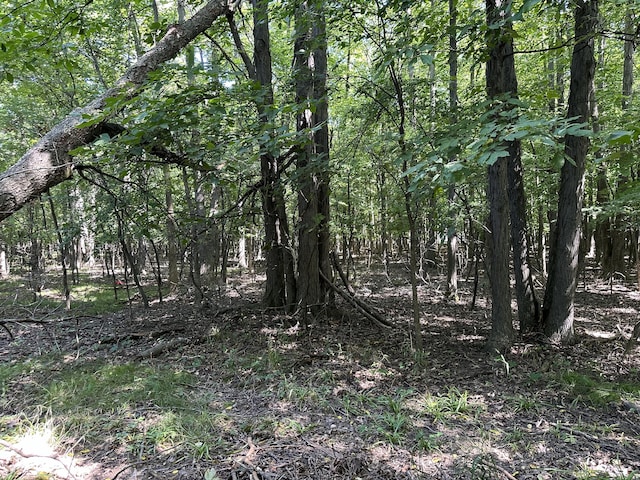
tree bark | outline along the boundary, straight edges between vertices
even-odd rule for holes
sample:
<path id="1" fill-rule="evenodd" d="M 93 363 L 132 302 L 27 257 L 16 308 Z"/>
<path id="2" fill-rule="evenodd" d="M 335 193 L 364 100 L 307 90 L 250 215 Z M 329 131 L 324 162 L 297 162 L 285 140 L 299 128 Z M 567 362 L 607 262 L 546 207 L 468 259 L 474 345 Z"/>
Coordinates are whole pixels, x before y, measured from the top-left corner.
<path id="1" fill-rule="evenodd" d="M 228 0 L 211 0 L 191 18 L 180 25 L 172 25 L 163 38 L 150 50 L 139 58 L 112 87 L 85 106 L 75 110 L 69 114 L 46 134 L 10 168 L 0 175 L 0 221 L 4 220 L 40 194 L 52 187 L 70 178 L 73 172 L 74 164 L 70 151 L 93 141 L 101 134 L 108 130 L 106 122 L 111 113 L 104 111 L 106 99 L 117 97 L 125 99 L 137 96 L 139 86 L 146 81 L 148 73 L 156 69 L 163 63 L 173 58 L 187 45 L 201 33 L 210 27 L 214 20 L 229 11 Z"/>
<path id="2" fill-rule="evenodd" d="M 164 165 L 163 170 L 165 193 L 166 219 L 166 230 L 168 273 L 169 288 L 172 293 L 176 291 L 179 282 L 178 259 L 178 242 L 177 237 L 178 227 L 175 216 L 172 188 L 172 184 L 169 165 Z"/>
<path id="3" fill-rule="evenodd" d="M 565 136 L 565 154 L 567 158 L 561 170 L 561 174 L 556 232 L 551 245 L 552 249 L 549 276 L 546 289 L 543 310 L 544 331 L 553 342 L 571 343 L 574 339 L 574 301 L 577 282 L 579 248 L 580 244 L 586 158 L 590 143 L 588 137 L 569 135 Z M 589 117 L 595 71 L 594 36 L 596 31 L 598 12 L 598 0 L 578 0 L 575 9 L 575 44 L 572 57 L 568 117 L 577 118 L 577 122 L 587 122 Z"/>
<path id="4" fill-rule="evenodd" d="M 489 233 L 488 237 L 489 247 L 488 257 L 490 269 L 490 280 L 492 304 L 492 329 L 487 344 L 487 349 L 502 351 L 511 346 L 515 336 L 512 322 L 509 265 L 509 201 L 507 188 L 508 182 L 508 160 L 504 156 L 488 167 L 488 182 L 487 193 L 489 205 Z M 511 25 L 508 20 L 502 28 L 489 28 L 487 38 L 489 53 L 486 69 L 486 85 L 489 98 L 500 98 L 506 94 L 515 95 L 516 91 Z M 511 4 L 510 0 L 486 0 L 487 25 L 493 26 L 503 21 L 505 12 Z M 520 149 L 516 142 L 510 142 L 506 146 L 509 151 L 509 156 L 518 155 Z"/>
<path id="5" fill-rule="evenodd" d="M 315 316 L 326 302 L 327 287 L 321 278 L 320 271 L 331 280 L 329 257 L 329 183 L 328 172 L 329 154 L 327 118 L 328 114 L 326 87 L 327 59 L 325 21 L 323 10 L 324 0 L 301 1 L 296 10 L 296 26 L 294 50 L 294 72 L 296 88 L 296 100 L 299 110 L 297 117 L 297 131 L 309 139 L 298 146 L 296 168 L 299 174 L 298 197 L 299 224 L 298 237 L 299 244 L 298 259 L 298 305 L 304 317 L 308 312 Z"/>
<path id="6" fill-rule="evenodd" d="M 518 307 L 518 316 L 521 333 L 542 332 L 539 304 L 535 294 L 528 241 L 527 237 L 528 231 L 526 201 L 524 187 L 524 176 L 521 156 L 520 141 L 512 142 L 508 159 L 508 188 L 510 204 L 511 238 L 515 279 L 516 298 Z"/>
<path id="7" fill-rule="evenodd" d="M 456 302 L 458 301 L 457 260 L 458 242 L 458 238 L 456 230 L 456 214 L 452 207 L 455 197 L 455 184 L 451 183 L 448 188 L 449 209 L 448 214 L 447 241 L 447 279 L 446 296 Z M 458 72 L 457 23 L 457 0 L 449 0 L 448 4 L 450 21 L 449 26 L 449 104 L 451 119 L 451 125 L 455 125 L 457 121 L 458 91 L 458 84 L 457 80 Z M 454 156 L 451 160 L 455 160 Z"/>
<path id="8" fill-rule="evenodd" d="M 289 230 L 283 191 L 279 181 L 281 165 L 276 153 L 272 147 L 263 142 L 260 146 L 260 158 L 262 189 L 262 205 L 265 233 L 266 265 L 266 279 L 263 303 L 266 307 L 280 308 L 284 306 L 288 311 L 292 310 L 295 303 L 295 280 L 289 243 Z M 268 8 L 269 0 L 254 0 L 254 9 L 253 13 L 254 23 L 253 31 L 254 39 L 254 58 L 252 67 L 246 60 L 249 76 L 261 84 L 262 92 L 260 99 L 256 99 L 259 120 L 272 138 L 275 134 L 272 124 L 274 98 L 272 82 L 272 68 Z"/>

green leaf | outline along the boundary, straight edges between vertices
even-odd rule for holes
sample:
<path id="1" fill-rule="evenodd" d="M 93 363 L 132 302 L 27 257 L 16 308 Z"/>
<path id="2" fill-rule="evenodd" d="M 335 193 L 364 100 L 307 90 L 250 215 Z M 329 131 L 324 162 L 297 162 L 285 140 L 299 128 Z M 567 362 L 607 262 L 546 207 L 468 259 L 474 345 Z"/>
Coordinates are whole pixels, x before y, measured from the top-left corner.
<path id="1" fill-rule="evenodd" d="M 431 66 L 433 64 L 433 60 L 434 60 L 432 55 L 425 54 L 421 54 L 420 57 L 421 62 L 425 65 L 427 66 Z"/>
<path id="2" fill-rule="evenodd" d="M 605 141 L 610 145 L 614 146 L 625 145 L 630 145 L 633 141 L 633 132 L 625 130 L 615 130 L 617 131 L 610 132 Z"/>
<path id="3" fill-rule="evenodd" d="M 481 165 L 491 166 L 497 162 L 501 158 L 509 156 L 509 152 L 505 150 L 493 150 L 495 151 L 486 152 L 481 155 L 478 161 Z"/>
<path id="4" fill-rule="evenodd" d="M 506 141 L 513 141 L 521 139 L 531 134 L 530 133 L 529 131 L 524 129 L 520 129 L 522 130 L 516 130 L 504 136 L 503 139 Z"/>

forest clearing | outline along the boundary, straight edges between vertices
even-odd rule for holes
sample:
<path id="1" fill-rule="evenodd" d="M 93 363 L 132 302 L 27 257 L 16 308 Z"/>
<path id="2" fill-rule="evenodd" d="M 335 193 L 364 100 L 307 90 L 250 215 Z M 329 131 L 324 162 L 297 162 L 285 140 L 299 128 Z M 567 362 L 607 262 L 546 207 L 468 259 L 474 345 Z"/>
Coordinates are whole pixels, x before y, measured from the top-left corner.
<path id="1" fill-rule="evenodd" d="M 485 300 L 469 311 L 472 281 L 462 283 L 460 303 L 445 300 L 441 276 L 423 281 L 419 289 L 423 310 L 424 352 L 418 357 L 412 347 L 408 281 L 390 283 L 382 273 L 363 271 L 356 289 L 397 328 L 381 329 L 340 299 L 335 314 L 304 329 L 295 318 L 263 309 L 260 302 L 260 277 L 237 276 L 202 309 L 174 298 L 144 309 L 138 301 L 110 313 L 82 315 L 83 303 L 78 301 L 73 314 L 59 309 L 40 323 L 10 323 L 12 342 L 5 331 L 0 338 L 0 392 L 0 478 L 9 479 L 289 479 L 632 479 L 640 476 L 640 345 L 625 355 L 625 345 L 638 318 L 639 293 L 633 284 L 597 282 L 592 278 L 577 292 L 577 345 L 557 347 L 536 338 L 519 339 L 507 354 L 486 352 L 484 347 L 490 327 Z M 177 339 L 185 340 L 149 358 L 147 351 Z M 5 303 L 2 317 L 25 314 Z M 101 282 L 102 295 L 113 296 L 109 282 Z M 397 265 L 397 278 L 407 266 Z"/>

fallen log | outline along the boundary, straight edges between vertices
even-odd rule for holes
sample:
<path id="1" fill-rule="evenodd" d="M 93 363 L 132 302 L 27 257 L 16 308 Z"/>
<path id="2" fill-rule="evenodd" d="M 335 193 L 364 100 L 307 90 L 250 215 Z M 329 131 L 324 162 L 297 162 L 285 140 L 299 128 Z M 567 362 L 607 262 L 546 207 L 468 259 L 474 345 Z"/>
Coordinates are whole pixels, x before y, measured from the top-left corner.
<path id="1" fill-rule="evenodd" d="M 145 350 L 136 355 L 136 359 L 141 360 L 139 359 L 151 358 L 156 357 L 168 350 L 190 343 L 194 343 L 192 339 L 185 338 L 179 337 L 159 344 Z"/>

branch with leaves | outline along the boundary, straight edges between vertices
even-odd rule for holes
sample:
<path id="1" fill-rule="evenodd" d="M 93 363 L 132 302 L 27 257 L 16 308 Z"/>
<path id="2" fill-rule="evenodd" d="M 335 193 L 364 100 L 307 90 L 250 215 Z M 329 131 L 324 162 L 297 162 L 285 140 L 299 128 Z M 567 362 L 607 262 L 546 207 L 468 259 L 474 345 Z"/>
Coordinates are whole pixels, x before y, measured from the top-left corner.
<path id="1" fill-rule="evenodd" d="M 31 200 L 52 187 L 70 178 L 74 170 L 75 166 L 71 151 L 81 146 L 89 144 L 105 133 L 108 120 L 116 113 L 113 108 L 107 108 L 108 99 L 126 100 L 135 97 L 147 79 L 150 72 L 155 70 L 165 62 L 172 59 L 195 38 L 208 29 L 217 18 L 233 11 L 236 5 L 225 0 L 211 0 L 188 20 L 181 24 L 170 26 L 164 37 L 150 50 L 139 58 L 112 87 L 83 107 L 73 111 L 46 134 L 16 163 L 6 171 L 0 175 L 0 221 L 10 216 Z"/>

